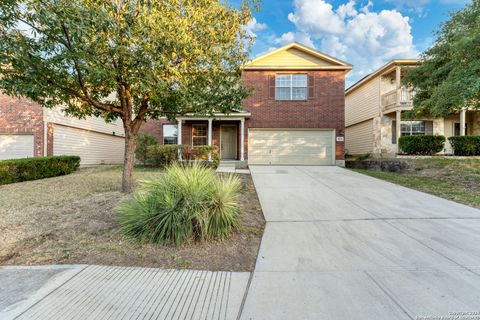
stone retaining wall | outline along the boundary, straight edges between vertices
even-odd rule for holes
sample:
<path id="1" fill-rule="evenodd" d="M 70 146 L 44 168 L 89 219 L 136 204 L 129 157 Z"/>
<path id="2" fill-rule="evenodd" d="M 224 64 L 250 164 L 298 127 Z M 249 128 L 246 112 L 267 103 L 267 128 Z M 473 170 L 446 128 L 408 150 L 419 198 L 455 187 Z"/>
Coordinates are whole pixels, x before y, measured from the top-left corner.
<path id="1" fill-rule="evenodd" d="M 365 169 L 377 171 L 391 172 L 395 172 L 399 173 L 407 170 L 409 166 L 406 161 L 398 160 L 367 160 L 363 161 L 353 160 L 349 160 L 345 162 L 347 168 L 358 169 Z"/>

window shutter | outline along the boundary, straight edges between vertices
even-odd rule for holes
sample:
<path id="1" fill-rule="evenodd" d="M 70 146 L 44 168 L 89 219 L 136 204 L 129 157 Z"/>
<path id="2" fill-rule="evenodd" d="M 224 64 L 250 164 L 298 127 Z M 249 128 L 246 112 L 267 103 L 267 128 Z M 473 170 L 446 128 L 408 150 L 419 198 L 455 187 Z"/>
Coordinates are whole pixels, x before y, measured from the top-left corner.
<path id="1" fill-rule="evenodd" d="M 392 139 L 391 143 L 394 144 L 398 143 L 397 142 L 397 138 L 396 125 L 396 120 L 393 120 L 392 123 Z"/>
<path id="2" fill-rule="evenodd" d="M 309 75 L 308 78 L 308 97 L 309 99 L 313 99 L 315 97 L 314 88 L 314 77 L 313 75 Z"/>
<path id="3" fill-rule="evenodd" d="M 268 78 L 269 84 L 269 99 L 275 99 L 275 75 L 269 75 L 269 80 Z"/>

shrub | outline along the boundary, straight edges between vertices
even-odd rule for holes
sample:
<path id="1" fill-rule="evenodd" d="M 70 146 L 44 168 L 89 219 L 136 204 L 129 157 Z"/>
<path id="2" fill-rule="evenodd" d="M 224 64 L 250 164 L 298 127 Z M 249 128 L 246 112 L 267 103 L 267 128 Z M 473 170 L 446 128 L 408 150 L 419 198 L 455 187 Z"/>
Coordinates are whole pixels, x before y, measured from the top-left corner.
<path id="1" fill-rule="evenodd" d="M 209 154 L 211 154 L 211 162 L 214 167 L 218 166 L 220 159 L 219 154 L 219 150 L 217 146 L 197 146 L 193 147 L 189 146 L 182 146 L 182 156 L 183 160 L 187 161 L 198 160 L 205 162 L 209 160 Z"/>
<path id="2" fill-rule="evenodd" d="M 54 156 L 52 157 L 43 157 L 27 158 L 7 160 L 0 161 L 0 185 L 5 184 L 39 179 L 69 174 L 77 169 L 80 164 L 80 157 L 76 156 Z"/>
<path id="3" fill-rule="evenodd" d="M 410 136 L 401 136 L 399 140 L 399 144 L 400 150 L 407 154 L 420 155 L 433 155 L 443 150 L 445 141 L 445 137 L 441 135 L 414 135 Z"/>
<path id="4" fill-rule="evenodd" d="M 131 198 L 121 203 L 119 207 L 119 218 L 122 231 L 127 235 L 132 236 L 142 241 L 163 244 L 172 244 L 179 245 L 186 241 L 194 239 L 199 240 L 225 237 L 231 233 L 233 228 L 237 226 L 238 210 L 237 197 L 241 187 L 240 180 L 234 176 L 228 176 L 218 177 L 213 169 L 208 168 L 198 163 L 182 167 L 175 163 L 167 168 L 164 175 L 150 181 L 144 181 L 138 192 Z"/>
<path id="5" fill-rule="evenodd" d="M 455 136 L 453 137 L 449 137 L 448 139 L 454 150 L 454 155 L 465 156 L 476 156 L 480 155 L 480 136 Z"/>
<path id="6" fill-rule="evenodd" d="M 178 145 L 156 145 L 147 147 L 147 164 L 158 167 L 164 167 L 170 165 L 178 160 Z M 194 147 L 182 145 L 182 159 L 187 162 L 197 160 L 207 162 L 209 153 L 212 155 L 212 165 L 216 167 L 219 162 L 219 154 L 217 146 L 200 146 Z"/>
<path id="7" fill-rule="evenodd" d="M 370 158 L 371 157 L 371 153 L 364 153 L 366 154 L 361 154 L 356 157 L 356 160 L 360 161 L 364 161 Z"/>
<path id="8" fill-rule="evenodd" d="M 156 145 L 152 146 L 147 146 L 147 164 L 157 167 L 164 167 L 169 165 L 177 161 L 178 157 L 178 145 Z"/>
<path id="9" fill-rule="evenodd" d="M 137 140 L 137 144 L 135 152 L 136 156 L 136 159 L 144 165 L 148 164 L 147 163 L 147 149 L 149 146 L 156 145 L 157 143 L 157 139 L 155 136 L 149 135 L 138 135 Z"/>

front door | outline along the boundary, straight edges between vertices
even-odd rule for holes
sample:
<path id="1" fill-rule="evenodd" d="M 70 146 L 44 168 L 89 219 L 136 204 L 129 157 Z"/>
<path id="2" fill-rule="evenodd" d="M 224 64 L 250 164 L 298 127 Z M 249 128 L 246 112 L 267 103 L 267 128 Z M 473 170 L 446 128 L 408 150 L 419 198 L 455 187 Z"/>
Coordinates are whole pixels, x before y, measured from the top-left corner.
<path id="1" fill-rule="evenodd" d="M 220 128 L 220 145 L 221 143 L 220 153 L 221 159 L 236 159 L 237 151 L 237 127 L 233 125 L 222 125 Z"/>
<path id="2" fill-rule="evenodd" d="M 454 123 L 454 136 L 460 136 L 461 132 L 460 131 L 460 123 Z M 465 123 L 465 135 L 468 135 L 468 125 L 469 124 Z"/>

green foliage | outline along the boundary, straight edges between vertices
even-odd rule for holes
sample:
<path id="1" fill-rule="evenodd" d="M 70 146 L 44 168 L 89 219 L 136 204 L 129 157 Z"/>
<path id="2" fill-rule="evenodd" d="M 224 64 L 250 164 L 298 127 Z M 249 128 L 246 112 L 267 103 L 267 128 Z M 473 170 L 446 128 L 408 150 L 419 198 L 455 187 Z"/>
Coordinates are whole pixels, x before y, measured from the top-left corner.
<path id="1" fill-rule="evenodd" d="M 147 147 L 147 164 L 156 167 L 164 167 L 170 165 L 178 160 L 178 145 L 173 145 L 154 145 Z"/>
<path id="2" fill-rule="evenodd" d="M 157 139 L 155 136 L 149 135 L 145 135 L 141 134 L 143 135 L 138 135 L 137 140 L 136 150 L 135 151 L 136 155 L 136 159 L 142 163 L 144 165 L 148 164 L 147 163 L 147 149 L 149 146 L 156 145 L 157 143 Z"/>
<path id="3" fill-rule="evenodd" d="M 80 166 L 80 157 L 76 156 L 55 156 L 51 157 L 43 157 L 27 158 L 7 160 L 0 161 L 0 185 L 24 181 L 34 180 L 63 175 L 65 175 L 75 171 Z"/>
<path id="4" fill-rule="evenodd" d="M 454 150 L 454 154 L 460 156 L 480 156 L 480 136 L 454 136 L 448 138 L 448 139 Z"/>
<path id="5" fill-rule="evenodd" d="M 164 175 L 151 181 L 144 181 L 139 191 L 131 198 L 123 202 L 119 207 L 121 228 L 125 234 L 136 238 L 142 241 L 163 244 L 173 244 L 178 245 L 190 240 L 202 240 L 214 238 L 223 238 L 229 235 L 236 226 L 239 213 L 237 199 L 241 186 L 240 180 L 233 176 L 226 176 L 218 177 L 214 170 L 196 163 L 190 166 L 181 166 L 174 164 L 167 168 Z"/>
<path id="6" fill-rule="evenodd" d="M 196 147 L 182 145 L 182 159 L 187 162 L 197 160 L 205 162 L 209 160 L 209 153 L 211 156 L 211 163 L 214 168 L 218 167 L 220 160 L 219 150 L 217 146 L 194 146 Z"/>
<path id="7" fill-rule="evenodd" d="M 462 10 L 452 13 L 449 21 L 445 22 L 437 33 L 437 37 L 434 45 L 423 53 L 421 66 L 409 69 L 404 79 L 404 83 L 415 88 L 416 94 L 414 98 L 414 111 L 418 114 L 430 114 L 436 117 L 440 117 L 459 110 L 463 107 L 467 106 L 473 109 L 480 109 L 480 0 L 474 0 Z"/>
<path id="8" fill-rule="evenodd" d="M 147 147 L 147 164 L 157 167 L 164 167 L 170 165 L 178 160 L 178 145 L 155 145 Z M 196 160 L 207 162 L 209 159 L 209 154 L 211 154 L 211 162 L 212 166 L 217 167 L 219 163 L 219 151 L 217 146 L 198 146 L 194 147 L 182 145 L 182 159 L 186 162 L 190 162 Z"/>
<path id="9" fill-rule="evenodd" d="M 241 82 L 241 68 L 248 58 L 248 49 L 251 39 L 244 27 L 251 18 L 250 4 L 246 2 L 238 9 L 217 0 L 187 1 L 167 0 L 158 1 L 38 0 L 11 0 L 0 2 L 0 87 L 10 95 L 27 97 L 46 107 L 65 105 L 67 113 L 81 117 L 88 115 L 100 115 L 110 119 L 121 115 L 123 120 L 128 114 L 139 115 L 139 120 L 192 112 L 204 114 L 215 111 L 228 112 L 240 106 L 242 100 L 248 94 Z"/>
<path id="10" fill-rule="evenodd" d="M 241 68 L 248 59 L 252 39 L 245 27 L 251 19 L 251 8 L 257 0 L 244 0 L 238 8 L 223 1 L 213 0 L 173 0 L 151 1 L 95 0 L 2 0 L 0 4 L 0 89 L 10 96 L 27 97 L 44 107 L 62 106 L 66 114 L 81 118 L 92 115 L 102 117 L 108 121 L 121 117 L 126 135 L 125 160 L 122 191 L 131 191 L 135 148 L 135 138 L 144 121 L 165 116 L 171 119 L 187 113 L 198 115 L 210 115 L 215 112 L 230 113 L 241 107 L 242 100 L 250 94 L 251 89 L 245 88 L 241 80 Z"/>
<path id="11" fill-rule="evenodd" d="M 407 154 L 418 155 L 433 155 L 443 150 L 445 141 L 445 136 L 439 135 L 413 135 L 409 136 L 401 136 L 399 140 L 399 146 L 401 151 Z"/>
<path id="12" fill-rule="evenodd" d="M 356 155 L 356 160 L 361 161 L 363 161 L 369 159 L 371 157 L 371 153 L 364 153 L 366 154 L 361 154 L 357 156 Z"/>

